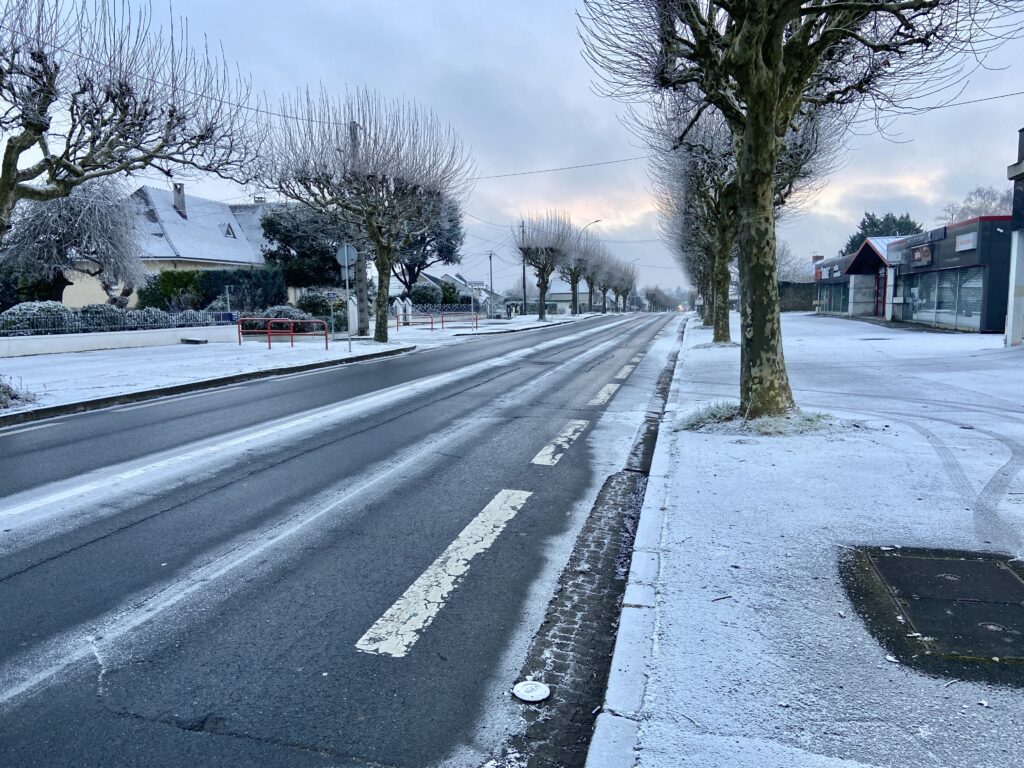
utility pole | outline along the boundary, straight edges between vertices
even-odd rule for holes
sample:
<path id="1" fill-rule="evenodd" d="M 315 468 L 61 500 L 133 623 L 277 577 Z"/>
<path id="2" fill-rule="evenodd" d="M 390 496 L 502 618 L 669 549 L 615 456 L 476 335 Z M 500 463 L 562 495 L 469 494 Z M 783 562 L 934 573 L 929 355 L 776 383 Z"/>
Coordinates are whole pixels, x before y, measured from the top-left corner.
<path id="1" fill-rule="evenodd" d="M 525 316 L 527 311 L 527 299 L 526 276 L 526 269 L 525 252 L 521 252 L 522 258 L 523 301 L 523 316 Z M 521 220 L 521 242 L 525 243 L 525 224 L 523 220 Z"/>
<path id="2" fill-rule="evenodd" d="M 492 316 L 496 313 L 493 306 L 494 287 L 493 284 L 493 261 L 494 251 L 488 251 L 489 265 L 489 276 L 490 294 L 488 297 L 488 314 Z"/>

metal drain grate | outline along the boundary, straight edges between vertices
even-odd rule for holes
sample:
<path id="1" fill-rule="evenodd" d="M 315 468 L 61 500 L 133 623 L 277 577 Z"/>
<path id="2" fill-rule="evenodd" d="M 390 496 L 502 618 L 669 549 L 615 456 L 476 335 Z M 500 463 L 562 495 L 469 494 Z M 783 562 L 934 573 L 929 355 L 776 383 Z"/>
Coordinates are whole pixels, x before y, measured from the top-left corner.
<path id="1" fill-rule="evenodd" d="M 903 615 L 908 636 L 924 645 L 929 653 L 950 658 L 1024 662 L 1024 580 L 1007 557 L 978 553 L 945 553 L 887 549 L 864 550 L 870 562 Z"/>

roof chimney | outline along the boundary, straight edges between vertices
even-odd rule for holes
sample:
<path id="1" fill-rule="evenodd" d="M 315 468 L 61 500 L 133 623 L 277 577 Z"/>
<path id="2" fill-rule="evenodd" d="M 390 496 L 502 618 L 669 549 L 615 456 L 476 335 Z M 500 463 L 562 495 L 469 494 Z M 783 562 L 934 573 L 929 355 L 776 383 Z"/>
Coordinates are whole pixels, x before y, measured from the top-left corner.
<path id="1" fill-rule="evenodd" d="M 824 256 L 820 254 L 813 254 L 811 258 L 813 264 L 824 260 Z"/>
<path id="2" fill-rule="evenodd" d="M 173 182 L 173 206 L 175 209 L 182 217 L 187 219 L 187 214 L 184 187 L 184 183 L 178 182 Z"/>

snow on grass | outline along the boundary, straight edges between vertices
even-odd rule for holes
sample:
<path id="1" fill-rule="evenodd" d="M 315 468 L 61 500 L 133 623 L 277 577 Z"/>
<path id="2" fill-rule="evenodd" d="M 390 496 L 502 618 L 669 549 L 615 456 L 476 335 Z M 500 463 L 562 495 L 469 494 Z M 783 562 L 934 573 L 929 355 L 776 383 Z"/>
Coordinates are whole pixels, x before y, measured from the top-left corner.
<path id="1" fill-rule="evenodd" d="M 36 396 L 30 392 L 23 389 L 20 383 L 17 385 L 0 375 L 0 409 L 8 409 L 14 406 L 25 405 L 32 403 L 36 400 Z"/>
<path id="2" fill-rule="evenodd" d="M 684 416 L 675 427 L 676 431 L 684 430 L 725 434 L 749 434 L 765 436 L 781 436 L 802 434 L 834 426 L 838 423 L 826 414 L 798 411 L 780 416 L 761 417 L 752 419 L 745 419 L 738 403 L 727 401 L 717 401 L 702 405 Z"/>
<path id="3" fill-rule="evenodd" d="M 1000 766 L 1024 763 L 1024 741 L 1019 738 L 1024 702 L 1019 690 L 928 676 L 890 661 L 851 605 L 839 576 L 843 554 L 860 545 L 914 546 L 1022 553 L 1024 539 L 1024 349 L 1004 350 L 998 337 L 894 330 L 846 320 L 787 314 L 782 317 L 785 354 L 797 404 L 846 424 L 778 439 L 709 429 L 663 432 L 650 482 L 644 509 L 664 509 L 653 660 L 643 705 L 637 766 L 644 768 L 818 768 L 846 766 Z M 695 348 L 709 340 L 711 332 L 689 327 L 676 391 L 680 409 L 726 420 L 738 392 L 739 354 L 736 349 Z"/>

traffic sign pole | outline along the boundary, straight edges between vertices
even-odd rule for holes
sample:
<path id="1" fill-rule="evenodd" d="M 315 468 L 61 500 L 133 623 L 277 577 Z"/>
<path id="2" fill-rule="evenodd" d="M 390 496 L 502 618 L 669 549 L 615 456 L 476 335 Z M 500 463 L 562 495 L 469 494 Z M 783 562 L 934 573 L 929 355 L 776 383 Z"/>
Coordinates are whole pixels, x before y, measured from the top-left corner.
<path id="1" fill-rule="evenodd" d="M 348 346 L 349 353 L 352 353 L 352 337 L 350 303 L 349 270 L 355 264 L 358 255 L 355 247 L 346 243 L 339 246 L 336 253 L 336 260 L 341 267 L 344 273 L 345 283 L 346 307 L 346 322 Z"/>

